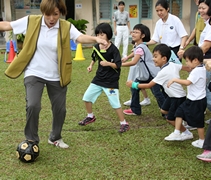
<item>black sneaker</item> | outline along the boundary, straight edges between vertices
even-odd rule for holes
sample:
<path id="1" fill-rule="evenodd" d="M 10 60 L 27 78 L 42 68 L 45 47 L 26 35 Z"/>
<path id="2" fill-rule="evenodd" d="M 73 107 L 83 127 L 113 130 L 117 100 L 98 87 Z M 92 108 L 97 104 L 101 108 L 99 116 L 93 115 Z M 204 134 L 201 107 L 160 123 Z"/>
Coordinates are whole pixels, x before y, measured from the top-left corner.
<path id="1" fill-rule="evenodd" d="M 119 132 L 122 133 L 127 131 L 131 128 L 130 127 L 128 123 L 124 124 L 122 124 L 121 123 L 120 128 Z"/>
<path id="2" fill-rule="evenodd" d="M 93 118 L 87 117 L 83 120 L 78 123 L 79 125 L 84 126 L 93 122 L 95 122 L 96 119 L 94 115 Z"/>

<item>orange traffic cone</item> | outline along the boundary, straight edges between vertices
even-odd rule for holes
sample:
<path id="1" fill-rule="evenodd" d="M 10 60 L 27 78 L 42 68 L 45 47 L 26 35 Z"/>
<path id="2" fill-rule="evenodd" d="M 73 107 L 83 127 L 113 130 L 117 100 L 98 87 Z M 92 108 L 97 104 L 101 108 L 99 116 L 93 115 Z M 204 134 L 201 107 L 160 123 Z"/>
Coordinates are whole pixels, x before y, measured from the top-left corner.
<path id="1" fill-rule="evenodd" d="M 8 60 L 5 62 L 10 63 L 13 61 L 13 60 L 15 56 L 15 53 L 13 43 L 14 42 L 10 41 L 10 47 L 9 51 Z"/>
<path id="2" fill-rule="evenodd" d="M 72 60 L 85 60 L 84 56 L 83 55 L 82 46 L 80 42 L 78 45 L 77 43 L 76 55 L 74 59 Z"/>

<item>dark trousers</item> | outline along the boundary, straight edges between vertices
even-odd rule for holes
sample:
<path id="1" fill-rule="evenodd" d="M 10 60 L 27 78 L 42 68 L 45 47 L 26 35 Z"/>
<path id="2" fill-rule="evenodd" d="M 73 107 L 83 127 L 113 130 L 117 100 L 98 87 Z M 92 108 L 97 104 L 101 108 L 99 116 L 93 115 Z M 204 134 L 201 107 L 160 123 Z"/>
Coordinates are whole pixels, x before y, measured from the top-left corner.
<path id="1" fill-rule="evenodd" d="M 131 109 L 133 112 L 134 113 L 138 115 L 141 115 L 142 112 L 140 102 L 140 97 L 139 93 L 140 89 L 136 90 L 131 88 L 132 95 L 131 104 Z M 162 91 L 163 90 L 160 85 L 157 84 L 151 88 L 151 91 L 156 99 L 159 107 L 161 108 L 165 100 L 165 96 Z M 140 81 L 137 79 L 136 78 L 135 82 L 144 83 L 148 83 L 152 80 L 150 79 L 147 81 Z"/>
<path id="2" fill-rule="evenodd" d="M 211 123 L 210 123 L 206 132 L 205 140 L 203 145 L 203 149 L 206 150 L 210 150 L 211 152 Z"/>
<path id="3" fill-rule="evenodd" d="M 61 133 L 66 114 L 66 97 L 67 87 L 61 87 L 59 81 L 49 81 L 33 76 L 29 76 L 24 79 L 24 82 L 26 94 L 26 118 L 25 135 L 26 139 L 31 140 L 38 142 L 40 141 L 38 134 L 39 112 L 40 114 L 41 108 L 41 99 L 45 85 L 46 85 L 47 91 L 51 104 L 52 116 L 53 114 L 52 129 L 49 139 L 53 141 L 60 139 L 61 139 Z"/>

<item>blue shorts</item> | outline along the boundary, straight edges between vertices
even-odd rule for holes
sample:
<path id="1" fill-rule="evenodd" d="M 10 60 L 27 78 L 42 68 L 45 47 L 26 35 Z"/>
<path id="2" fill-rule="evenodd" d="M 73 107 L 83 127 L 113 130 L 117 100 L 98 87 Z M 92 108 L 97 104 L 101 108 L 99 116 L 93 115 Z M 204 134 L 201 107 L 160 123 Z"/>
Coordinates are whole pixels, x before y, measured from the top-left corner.
<path id="1" fill-rule="evenodd" d="M 112 108 L 116 109 L 121 108 L 121 105 L 119 99 L 119 91 L 118 89 L 106 88 L 96 85 L 92 83 L 91 83 L 87 89 L 83 97 L 83 101 L 90 102 L 92 102 L 94 104 L 97 99 L 102 92 L 103 90 L 106 95 L 107 95 L 109 102 L 112 107 Z"/>

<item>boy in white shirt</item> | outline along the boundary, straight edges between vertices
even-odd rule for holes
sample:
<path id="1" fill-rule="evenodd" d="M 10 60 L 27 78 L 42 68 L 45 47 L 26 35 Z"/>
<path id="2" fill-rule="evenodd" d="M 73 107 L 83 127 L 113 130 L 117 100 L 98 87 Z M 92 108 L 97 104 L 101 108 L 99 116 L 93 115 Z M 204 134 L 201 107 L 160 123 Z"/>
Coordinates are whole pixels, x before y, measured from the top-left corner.
<path id="1" fill-rule="evenodd" d="M 190 126 L 197 127 L 198 135 L 199 135 L 199 139 L 191 143 L 195 147 L 202 148 L 204 141 L 204 112 L 206 109 L 207 104 L 206 101 L 206 89 L 205 91 L 206 83 L 206 70 L 203 64 L 203 54 L 202 50 L 198 47 L 197 46 L 193 46 L 188 49 L 185 52 L 183 56 L 185 58 L 187 66 L 189 66 L 192 70 L 189 75 L 187 79 L 183 79 L 175 78 L 169 81 L 167 87 L 171 87 L 171 85 L 176 84 L 174 83 L 179 84 L 187 86 L 187 92 L 188 92 L 186 101 L 182 104 L 180 105 L 175 114 L 176 118 L 175 128 L 174 132 L 169 135 L 169 136 L 165 138 L 165 140 L 170 141 L 181 140 L 182 138 L 181 133 L 180 135 L 180 130 L 182 123 L 184 119 Z"/>

